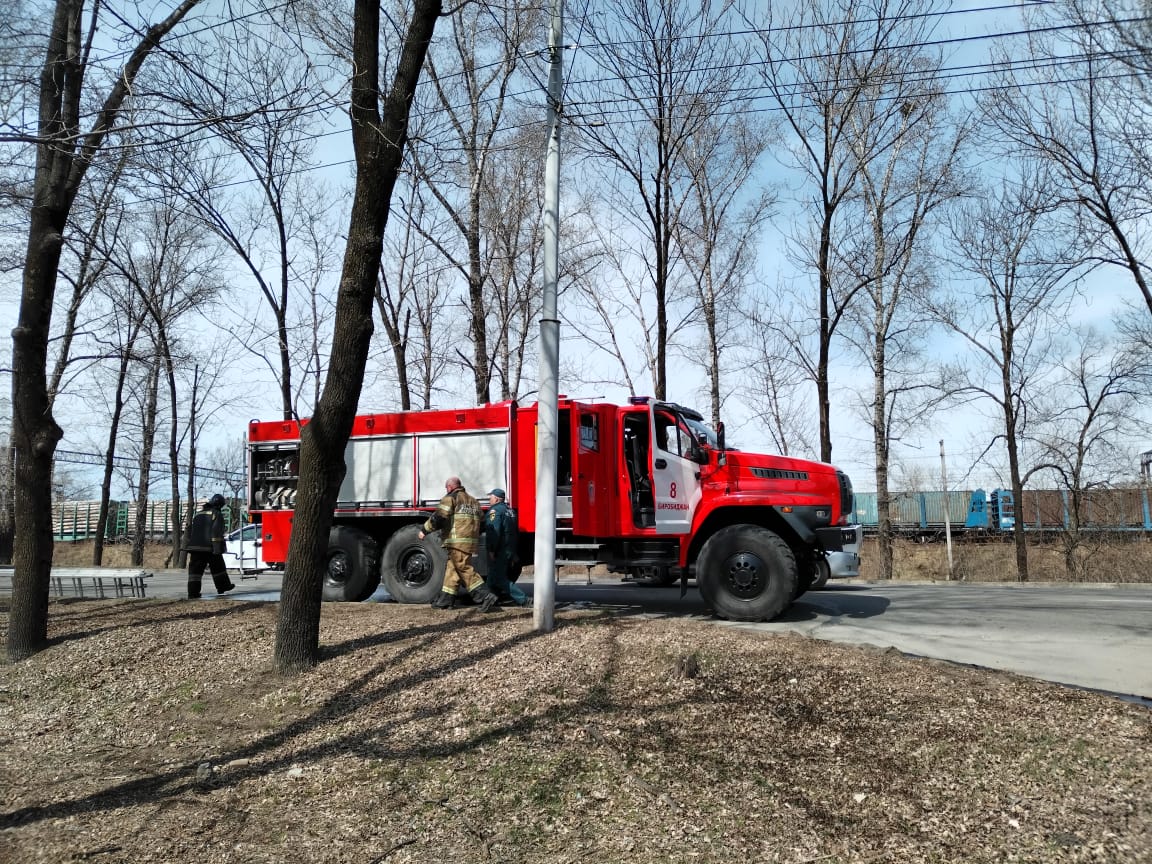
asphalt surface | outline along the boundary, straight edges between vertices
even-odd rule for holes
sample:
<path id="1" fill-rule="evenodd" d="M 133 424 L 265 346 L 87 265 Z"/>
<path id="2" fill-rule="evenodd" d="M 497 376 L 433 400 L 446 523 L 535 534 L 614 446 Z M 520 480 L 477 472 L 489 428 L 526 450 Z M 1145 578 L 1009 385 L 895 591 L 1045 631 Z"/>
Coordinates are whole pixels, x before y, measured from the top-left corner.
<path id="1" fill-rule="evenodd" d="M 1016 673 L 1025 676 L 1113 694 L 1152 705 L 1152 585 L 928 583 L 831 582 L 828 589 L 806 593 L 777 621 L 754 624 L 729 624 L 710 616 L 693 584 L 682 598 L 678 587 L 650 587 L 600 578 L 562 577 L 556 588 L 556 606 L 610 608 L 623 614 L 688 617 L 765 632 L 797 632 L 824 640 L 895 648 L 909 654 Z M 282 577 L 275 571 L 233 581 L 238 585 L 225 599 L 278 602 Z M 186 578 L 182 570 L 155 571 L 145 584 L 148 598 L 183 598 L 186 594 Z M 217 602 L 209 579 L 205 578 L 203 602 Z M 368 602 L 388 602 L 390 598 L 382 588 Z M 530 574 L 519 583 L 531 594 Z"/>

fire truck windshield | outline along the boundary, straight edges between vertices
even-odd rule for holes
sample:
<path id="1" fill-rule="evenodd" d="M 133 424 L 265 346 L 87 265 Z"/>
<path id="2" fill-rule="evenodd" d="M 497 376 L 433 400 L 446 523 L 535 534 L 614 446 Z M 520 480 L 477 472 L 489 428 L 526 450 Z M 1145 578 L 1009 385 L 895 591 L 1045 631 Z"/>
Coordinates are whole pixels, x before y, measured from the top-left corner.
<path id="1" fill-rule="evenodd" d="M 714 431 L 707 425 L 700 421 L 684 415 L 684 421 L 687 425 L 699 443 L 704 444 L 714 449 L 718 449 L 718 440 Z"/>

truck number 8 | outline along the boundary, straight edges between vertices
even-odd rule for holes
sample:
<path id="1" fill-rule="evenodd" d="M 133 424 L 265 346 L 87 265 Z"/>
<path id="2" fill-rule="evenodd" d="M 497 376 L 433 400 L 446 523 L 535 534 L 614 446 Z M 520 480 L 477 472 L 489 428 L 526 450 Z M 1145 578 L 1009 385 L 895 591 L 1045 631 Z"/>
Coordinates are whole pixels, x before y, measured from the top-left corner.
<path id="1" fill-rule="evenodd" d="M 677 498 L 677 484 L 674 482 L 672 482 L 670 488 L 670 498 Z"/>

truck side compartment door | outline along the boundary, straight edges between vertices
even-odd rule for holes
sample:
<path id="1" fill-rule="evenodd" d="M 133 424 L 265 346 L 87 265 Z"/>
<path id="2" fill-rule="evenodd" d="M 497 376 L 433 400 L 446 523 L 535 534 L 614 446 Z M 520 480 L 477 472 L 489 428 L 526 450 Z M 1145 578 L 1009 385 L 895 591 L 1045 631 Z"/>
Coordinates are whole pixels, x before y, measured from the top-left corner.
<path id="1" fill-rule="evenodd" d="M 694 512 L 701 498 L 700 465 L 690 458 L 694 439 L 685 423 L 673 413 L 658 406 L 652 413 L 652 472 L 655 501 L 655 521 L 657 534 L 686 534 L 690 531 Z"/>
<path id="2" fill-rule="evenodd" d="M 571 491 L 573 530 L 578 535 L 598 537 L 611 534 L 619 492 L 615 488 L 615 465 L 611 429 L 613 414 L 604 410 L 606 406 L 572 404 L 570 415 Z"/>

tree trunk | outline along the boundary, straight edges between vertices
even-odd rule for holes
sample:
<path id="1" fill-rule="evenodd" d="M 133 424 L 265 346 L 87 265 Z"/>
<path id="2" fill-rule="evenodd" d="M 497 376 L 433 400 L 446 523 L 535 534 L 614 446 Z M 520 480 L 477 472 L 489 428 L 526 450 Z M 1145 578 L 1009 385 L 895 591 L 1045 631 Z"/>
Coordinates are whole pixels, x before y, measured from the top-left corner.
<path id="1" fill-rule="evenodd" d="M 100 509 L 97 534 L 94 542 L 92 564 L 97 567 L 102 564 L 106 527 L 109 511 L 111 488 L 119 426 L 123 411 L 124 398 L 123 393 L 126 381 L 131 348 L 134 344 L 134 337 L 121 357 L 114 397 L 113 410 L 109 426 L 108 443 L 106 451 L 101 490 Z"/>
<path id="2" fill-rule="evenodd" d="M 144 410 L 140 464 L 140 473 L 138 483 L 135 519 L 135 527 L 131 547 L 131 563 L 135 566 L 142 566 L 144 562 L 144 547 L 149 525 L 148 514 L 151 464 L 155 446 L 159 377 L 159 360 L 154 360 L 147 383 L 147 396 Z"/>
<path id="3" fill-rule="evenodd" d="M 1017 420 L 1015 412 L 1009 399 L 1006 408 L 1006 442 L 1009 461 L 1010 479 L 1014 501 L 1014 520 L 1013 535 L 1017 568 L 1017 581 L 1026 583 L 1029 579 L 1027 549 L 1021 505 L 1023 488 L 1022 484 L 1016 435 Z"/>
<path id="4" fill-rule="evenodd" d="M 343 457 L 360 394 L 373 329 L 372 312 L 375 284 L 393 188 L 402 163 L 410 106 L 441 7 L 441 0 L 416 0 L 391 90 L 384 100 L 383 118 L 379 114 L 379 3 L 374 0 L 355 0 L 351 113 L 357 177 L 336 308 L 332 351 L 324 388 L 311 421 L 302 429 L 298 497 L 284 575 L 274 657 L 278 671 L 289 673 L 313 667 L 319 660 L 319 627 L 323 574 L 329 533 L 338 492 L 346 470 Z"/>
<path id="5" fill-rule="evenodd" d="M 52 555 L 51 482 L 54 451 L 63 434 L 49 408 L 46 374 L 47 347 L 64 230 L 80 183 L 119 115 L 119 111 L 148 55 L 200 0 L 185 0 L 159 24 L 148 28 L 112 86 L 87 135 L 79 134 L 85 68 L 81 32 L 83 0 L 57 0 L 39 85 L 37 164 L 33 184 L 33 198 L 18 324 L 13 333 L 13 443 L 15 458 L 13 588 L 7 650 L 9 660 L 24 659 L 47 645 L 47 614 Z"/>
<path id="6" fill-rule="evenodd" d="M 13 412 L 12 444 L 15 451 L 14 488 L 13 602 L 8 637 L 8 658 L 14 662 L 32 655 L 47 645 L 47 619 L 52 553 L 51 481 L 55 448 L 63 434 L 49 408 L 46 375 L 47 345 L 65 217 L 52 190 L 38 188 L 32 211 L 18 327 L 13 332 L 12 408 Z M 37 174 L 44 169 L 45 156 L 41 156 Z"/>
<path id="7" fill-rule="evenodd" d="M 165 333 L 163 338 L 165 370 L 169 392 L 169 462 L 171 467 L 170 476 L 170 498 L 172 505 L 169 520 L 172 529 L 170 561 L 179 559 L 183 543 L 183 528 L 180 511 L 179 440 L 178 442 L 179 412 L 177 397 L 177 388 L 170 346 Z"/>

